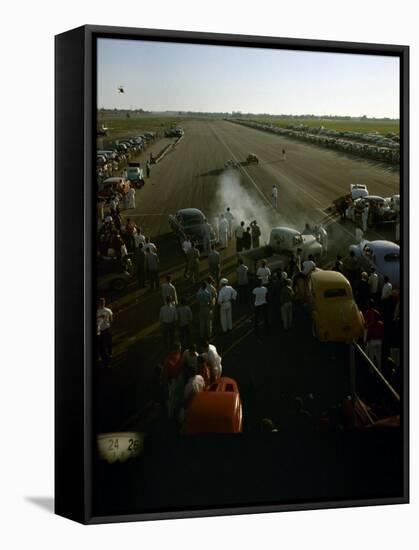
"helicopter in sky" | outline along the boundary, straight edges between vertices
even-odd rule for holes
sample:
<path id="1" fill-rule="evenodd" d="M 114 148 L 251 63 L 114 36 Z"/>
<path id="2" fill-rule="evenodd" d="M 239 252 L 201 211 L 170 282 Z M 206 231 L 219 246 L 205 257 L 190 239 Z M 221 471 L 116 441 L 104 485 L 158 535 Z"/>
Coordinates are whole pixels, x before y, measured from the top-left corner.
<path id="1" fill-rule="evenodd" d="M 119 94 L 124 94 L 125 92 L 124 86 L 120 85 L 121 86 L 118 86 L 117 90 Z"/>

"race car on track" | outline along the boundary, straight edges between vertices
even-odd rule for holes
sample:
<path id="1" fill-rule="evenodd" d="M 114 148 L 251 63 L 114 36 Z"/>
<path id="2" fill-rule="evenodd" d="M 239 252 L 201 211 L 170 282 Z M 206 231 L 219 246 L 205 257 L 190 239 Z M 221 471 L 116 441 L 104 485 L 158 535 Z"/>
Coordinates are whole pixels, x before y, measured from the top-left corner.
<path id="1" fill-rule="evenodd" d="M 236 161 L 232 159 L 230 159 L 225 162 L 224 167 L 225 170 L 230 169 L 238 169 L 239 167 L 239 163 Z"/>
<path id="2" fill-rule="evenodd" d="M 252 153 L 250 153 L 247 155 L 246 162 L 248 164 L 258 164 L 259 162 L 259 160 L 256 154 Z"/>

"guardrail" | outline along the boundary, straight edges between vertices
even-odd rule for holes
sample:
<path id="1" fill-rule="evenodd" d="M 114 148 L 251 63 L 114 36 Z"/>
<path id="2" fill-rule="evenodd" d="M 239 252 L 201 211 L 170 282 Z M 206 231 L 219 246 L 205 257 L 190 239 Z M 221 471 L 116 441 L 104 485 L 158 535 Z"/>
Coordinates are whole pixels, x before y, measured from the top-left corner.
<path id="1" fill-rule="evenodd" d="M 162 160 L 166 154 L 170 151 L 178 144 L 181 139 L 183 139 L 183 135 L 177 139 L 177 140 L 172 143 L 168 144 L 154 159 L 154 164 L 156 164 Z"/>
<path id="2" fill-rule="evenodd" d="M 352 345 L 353 349 L 359 353 L 368 364 L 369 366 L 377 376 L 383 384 L 390 392 L 398 403 L 401 399 L 399 394 L 386 379 L 381 372 L 371 360 L 362 348 L 357 343 L 353 342 Z M 352 357 L 351 360 L 352 363 Z"/>

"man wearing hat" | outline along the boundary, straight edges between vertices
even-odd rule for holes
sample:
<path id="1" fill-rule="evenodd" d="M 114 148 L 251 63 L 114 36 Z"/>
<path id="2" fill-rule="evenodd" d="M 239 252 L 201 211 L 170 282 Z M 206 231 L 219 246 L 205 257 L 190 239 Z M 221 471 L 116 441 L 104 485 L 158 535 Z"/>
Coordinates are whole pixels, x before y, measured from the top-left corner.
<path id="1" fill-rule="evenodd" d="M 221 287 L 218 294 L 218 303 L 220 306 L 220 320 L 223 332 L 227 332 L 227 331 L 232 329 L 232 301 L 236 300 L 237 296 L 236 290 L 228 284 L 228 279 L 222 278 L 220 282 Z"/>

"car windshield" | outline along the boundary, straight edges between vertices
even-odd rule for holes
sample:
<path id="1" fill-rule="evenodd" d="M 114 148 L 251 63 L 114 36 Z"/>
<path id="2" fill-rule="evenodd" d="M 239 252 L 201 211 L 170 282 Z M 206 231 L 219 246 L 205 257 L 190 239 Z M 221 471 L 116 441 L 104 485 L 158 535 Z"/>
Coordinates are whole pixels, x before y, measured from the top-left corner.
<path id="1" fill-rule="evenodd" d="M 400 258 L 400 256 L 398 252 L 394 252 L 394 253 L 387 254 L 384 256 L 384 260 L 387 262 L 399 262 Z"/>
<path id="2" fill-rule="evenodd" d="M 182 216 L 182 222 L 184 226 L 187 226 L 200 225 L 203 223 L 203 219 L 201 216 L 197 215 L 193 215 L 189 216 L 190 215 L 186 216 Z"/>
<path id="3" fill-rule="evenodd" d="M 347 295 L 347 293 L 345 289 L 343 288 L 337 288 L 335 289 L 328 289 L 324 291 L 324 296 L 325 298 L 329 298 L 342 297 Z"/>

